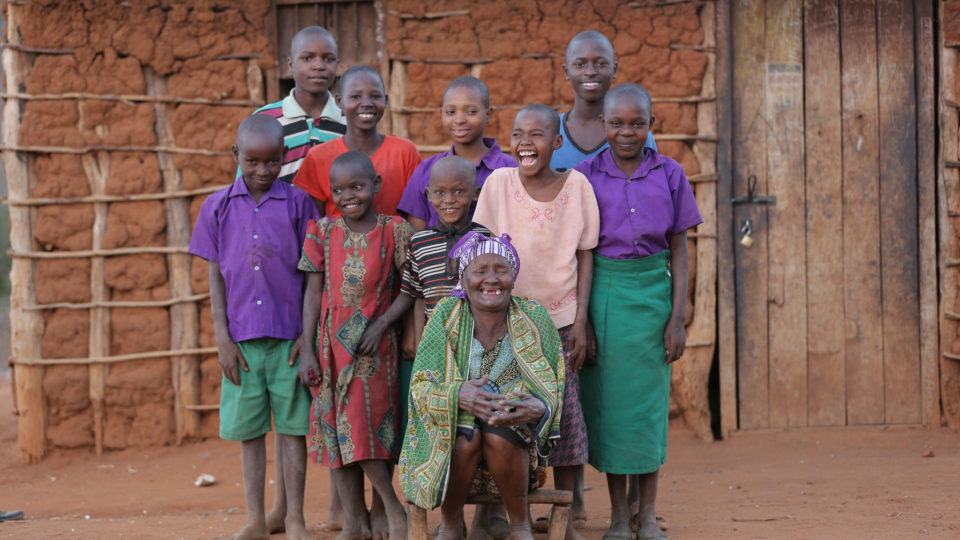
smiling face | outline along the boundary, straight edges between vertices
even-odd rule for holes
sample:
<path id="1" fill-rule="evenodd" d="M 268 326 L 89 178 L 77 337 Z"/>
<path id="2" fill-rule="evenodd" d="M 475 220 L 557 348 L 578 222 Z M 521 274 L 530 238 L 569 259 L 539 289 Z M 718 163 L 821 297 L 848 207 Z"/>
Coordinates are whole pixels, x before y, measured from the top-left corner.
<path id="1" fill-rule="evenodd" d="M 387 104 L 387 96 L 380 77 L 365 71 L 361 71 L 350 74 L 347 78 L 341 78 L 341 93 L 336 96 L 337 103 L 342 109 L 347 121 L 348 126 L 365 131 L 374 130 L 382 117 Z"/>
<path id="2" fill-rule="evenodd" d="M 363 218 L 370 212 L 374 196 L 380 186 L 380 176 L 371 177 L 369 171 L 356 164 L 350 163 L 334 164 L 330 172 L 330 180 L 331 198 L 344 217 L 354 220 L 359 220 Z"/>
<path id="3" fill-rule="evenodd" d="M 282 140 L 264 132 L 250 131 L 239 137 L 237 143 L 233 148 L 233 152 L 249 192 L 256 197 L 269 190 L 272 184 L 279 175 L 283 161 L 284 151 Z"/>
<path id="4" fill-rule="evenodd" d="M 607 135 L 608 142 L 615 156 L 621 160 L 634 160 L 642 158 L 643 147 L 655 120 L 650 111 L 648 104 L 636 94 L 628 93 L 620 93 L 606 104 L 604 109 L 603 120 Z"/>
<path id="5" fill-rule="evenodd" d="M 465 86 L 458 86 L 449 89 L 444 95 L 441 113 L 441 121 L 443 129 L 449 134 L 454 143 L 463 145 L 471 143 L 482 137 L 489 120 L 492 109 L 485 106 L 482 95 L 475 89 Z"/>
<path id="6" fill-rule="evenodd" d="M 321 94 L 327 92 L 334 80 L 339 63 L 337 47 L 331 36 L 318 33 L 300 34 L 293 40 L 289 65 L 297 88 L 312 94 Z"/>
<path id="7" fill-rule="evenodd" d="M 466 178 L 463 174 L 437 175 L 432 174 L 427 190 L 429 201 L 438 214 L 440 222 L 450 227 L 464 225 L 469 221 L 469 213 L 477 191 L 473 169 Z"/>
<path id="8" fill-rule="evenodd" d="M 509 305 L 514 284 L 513 270 L 508 260 L 500 255 L 492 254 L 485 254 L 477 257 L 470 263 L 464 271 L 462 277 L 463 285 L 472 308 L 487 311 L 501 312 L 506 311 Z"/>
<path id="9" fill-rule="evenodd" d="M 535 176 L 545 169 L 549 168 L 553 152 L 561 146 L 562 142 L 557 123 L 544 110 L 534 109 L 522 109 L 515 118 L 511 139 L 511 150 L 518 163 L 520 174 L 530 177 Z"/>
<path id="10" fill-rule="evenodd" d="M 610 87 L 616 72 L 616 62 L 613 50 L 608 41 L 604 39 L 588 37 L 573 40 L 568 48 L 563 68 L 565 74 L 577 96 L 587 102 L 596 102 L 602 99 Z"/>

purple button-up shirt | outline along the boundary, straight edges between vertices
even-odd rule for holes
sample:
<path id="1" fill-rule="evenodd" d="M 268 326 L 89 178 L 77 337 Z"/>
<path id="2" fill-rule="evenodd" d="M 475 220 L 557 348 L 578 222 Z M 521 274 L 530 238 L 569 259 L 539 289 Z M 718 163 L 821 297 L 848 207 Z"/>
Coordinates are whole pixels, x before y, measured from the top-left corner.
<path id="1" fill-rule="evenodd" d="M 427 195 L 427 191 L 431 169 L 436 162 L 446 156 L 455 155 L 452 149 L 430 157 L 420 163 L 411 176 L 398 206 L 398 210 L 408 215 L 426 221 L 429 229 L 435 227 L 439 221 L 439 216 L 431 204 Z M 481 159 L 476 168 L 476 181 L 478 189 L 483 185 L 487 178 L 495 169 L 505 167 L 516 167 L 517 163 L 513 157 L 502 152 L 500 148 L 492 138 L 482 139 L 489 149 Z"/>
<path id="2" fill-rule="evenodd" d="M 634 173 L 628 176 L 618 168 L 608 147 L 596 156 L 577 165 L 576 169 L 586 175 L 594 189 L 600 212 L 600 233 L 597 254 L 616 259 L 642 258 L 669 249 L 670 237 L 702 223 L 693 191 L 680 165 L 675 161 L 649 148 L 644 148 L 644 158 Z"/>
<path id="3" fill-rule="evenodd" d="M 257 204 L 240 176 L 231 186 L 214 193 L 203 203 L 190 243 L 189 252 L 218 265 L 225 284 L 227 315 L 231 337 L 236 342 L 260 338 L 297 339 L 301 333 L 303 277 L 297 268 L 308 221 L 317 217 L 317 210 L 310 197 L 300 190 L 283 182 L 275 181 Z"/>

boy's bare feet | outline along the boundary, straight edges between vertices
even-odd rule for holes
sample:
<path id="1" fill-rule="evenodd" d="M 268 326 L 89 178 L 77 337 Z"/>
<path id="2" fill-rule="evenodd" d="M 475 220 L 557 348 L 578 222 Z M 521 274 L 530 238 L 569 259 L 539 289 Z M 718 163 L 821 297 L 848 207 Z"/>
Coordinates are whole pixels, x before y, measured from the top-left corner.
<path id="1" fill-rule="evenodd" d="M 290 522 L 285 524 L 286 538 L 290 540 L 313 540 L 313 536 L 307 530 L 303 522 Z"/>
<path id="2" fill-rule="evenodd" d="M 389 529 L 388 533 L 390 540 L 405 540 L 407 536 L 407 523 L 406 514 L 401 505 L 398 510 L 387 510 L 388 525 Z"/>
<path id="3" fill-rule="evenodd" d="M 525 522 L 511 525 L 510 537 L 509 535 L 508 540 L 533 540 L 532 529 L 529 522 Z"/>
<path id="4" fill-rule="evenodd" d="M 242 528 L 242 529 L 232 536 L 232 540 L 269 540 L 270 534 L 265 524 L 266 523 L 249 523 Z"/>
<path id="5" fill-rule="evenodd" d="M 387 540 L 390 535 L 389 521 L 382 504 L 373 504 L 369 514 L 369 530 L 372 540 Z"/>
<path id="6" fill-rule="evenodd" d="M 634 534 L 630 527 L 629 522 L 625 521 L 613 523 L 601 539 L 606 540 L 631 540 Z"/>
<path id="7" fill-rule="evenodd" d="M 275 507 L 270 510 L 266 516 L 266 527 L 270 535 L 271 534 L 276 534 L 285 532 L 285 523 L 286 509 Z"/>
<path id="8" fill-rule="evenodd" d="M 437 529 L 436 534 L 436 540 L 463 540 L 465 527 L 460 526 L 452 527 L 445 527 L 442 522 Z"/>
<path id="9" fill-rule="evenodd" d="M 655 521 L 645 521 L 640 527 L 638 531 L 638 540 L 666 540 L 668 537 L 660 528 L 659 524 Z"/>

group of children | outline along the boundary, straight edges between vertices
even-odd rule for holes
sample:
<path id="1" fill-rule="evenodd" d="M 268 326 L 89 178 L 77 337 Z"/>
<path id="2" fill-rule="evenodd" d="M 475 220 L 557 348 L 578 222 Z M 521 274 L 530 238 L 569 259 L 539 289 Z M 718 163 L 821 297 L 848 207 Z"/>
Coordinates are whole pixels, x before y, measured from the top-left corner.
<path id="1" fill-rule="evenodd" d="M 306 456 L 332 468 L 331 518 L 344 538 L 405 537 L 405 511 L 392 486 L 393 465 L 403 441 L 408 386 L 417 340 L 434 306 L 457 284 L 457 269 L 447 253 L 465 233 L 510 234 L 524 267 L 513 293 L 537 300 L 547 309 L 562 338 L 567 373 L 559 443 L 549 457 L 557 488 L 575 491 L 574 526 L 585 520 L 582 496 L 583 465 L 590 463 L 607 474 L 613 511 L 609 538 L 632 538 L 631 519 L 641 538 L 660 538 L 654 509 L 657 471 L 665 458 L 670 364 L 683 354 L 686 284 L 686 230 L 701 222 L 691 188 L 677 162 L 658 154 L 650 132 L 654 121 L 650 95 L 634 83 L 610 88 L 617 69 L 612 44 L 598 31 L 575 35 L 566 50 L 564 69 L 576 95 L 573 108 L 562 116 L 544 105 L 528 105 L 515 115 L 509 156 L 483 134 L 493 111 L 485 84 L 474 76 L 454 79 L 442 97 L 441 125 L 453 141 L 452 149 L 422 161 L 413 143 L 377 130 L 389 99 L 378 71 L 357 65 L 340 74 L 338 94 L 330 93 L 338 65 L 336 40 L 322 27 L 307 27 L 292 39 L 290 62 L 296 88 L 280 102 L 263 107 L 241 124 L 234 149 L 239 168 L 234 184 L 210 196 L 201 209 L 189 250 L 208 261 L 213 315 L 222 374 L 220 437 L 240 441 L 248 522 L 235 538 L 265 538 L 284 529 L 290 538 L 310 538 L 302 517 Z M 271 413 L 277 433 L 277 492 L 273 510 L 264 509 L 265 435 L 271 428 Z M 362 493 L 365 476 L 375 489 L 373 506 L 368 513 Z"/>

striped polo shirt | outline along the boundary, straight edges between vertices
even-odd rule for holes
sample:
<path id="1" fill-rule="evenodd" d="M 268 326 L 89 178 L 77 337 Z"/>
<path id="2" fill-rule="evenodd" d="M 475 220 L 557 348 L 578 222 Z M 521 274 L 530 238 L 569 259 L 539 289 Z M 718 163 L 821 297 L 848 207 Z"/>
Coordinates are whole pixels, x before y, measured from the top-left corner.
<path id="1" fill-rule="evenodd" d="M 341 110 L 336 104 L 333 96 L 329 91 L 326 104 L 319 118 L 310 118 L 294 97 L 295 88 L 284 99 L 264 106 L 257 110 L 254 114 L 266 114 L 278 120 L 283 127 L 285 154 L 279 178 L 282 182 L 291 183 L 308 151 L 315 145 L 343 136 L 346 132 L 346 120 Z"/>
<path id="2" fill-rule="evenodd" d="M 455 261 L 448 258 L 448 252 L 467 232 L 476 231 L 489 235 L 489 230 L 475 222 L 461 229 L 445 231 L 441 229 L 442 225 L 416 233 L 411 237 L 408 258 L 410 264 L 406 266 L 402 276 L 401 291 L 411 297 L 417 299 L 423 298 L 428 318 L 438 302 L 449 295 L 458 280 L 458 275 Z"/>

